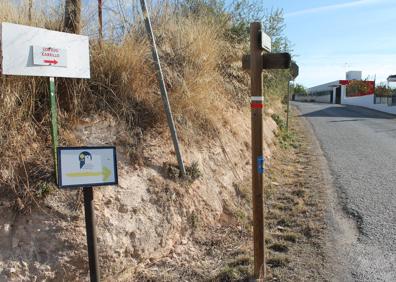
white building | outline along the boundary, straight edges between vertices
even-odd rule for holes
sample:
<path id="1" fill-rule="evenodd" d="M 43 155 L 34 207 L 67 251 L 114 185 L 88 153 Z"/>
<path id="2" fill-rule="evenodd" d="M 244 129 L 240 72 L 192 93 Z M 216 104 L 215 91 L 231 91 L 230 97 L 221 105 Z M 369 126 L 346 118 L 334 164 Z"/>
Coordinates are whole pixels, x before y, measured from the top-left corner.
<path id="1" fill-rule="evenodd" d="M 362 80 L 362 71 L 348 71 L 346 74 L 346 80 L 338 80 L 312 87 L 308 89 L 308 96 L 298 95 L 295 98 L 296 101 L 307 101 L 327 103 L 340 104 L 344 104 L 345 100 L 348 96 L 354 96 L 352 97 L 370 95 L 374 94 L 374 81 L 365 81 L 369 87 L 369 91 L 366 93 L 355 93 L 348 95 L 347 90 L 347 86 L 351 81 L 356 80 Z"/>

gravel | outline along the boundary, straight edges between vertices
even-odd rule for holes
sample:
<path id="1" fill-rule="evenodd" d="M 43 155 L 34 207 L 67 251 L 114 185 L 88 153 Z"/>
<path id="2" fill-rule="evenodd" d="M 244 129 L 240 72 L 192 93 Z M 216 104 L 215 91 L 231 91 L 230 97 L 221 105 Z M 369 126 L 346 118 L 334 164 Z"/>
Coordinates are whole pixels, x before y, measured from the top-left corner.
<path id="1" fill-rule="evenodd" d="M 396 281 L 396 159 L 396 117 L 391 115 L 359 107 L 352 106 L 295 102 L 301 113 L 311 124 L 328 162 L 332 177 L 332 181 L 336 188 L 339 203 L 348 217 L 353 219 L 356 225 L 358 233 L 355 240 L 342 248 L 339 263 L 345 265 L 354 281 Z"/>

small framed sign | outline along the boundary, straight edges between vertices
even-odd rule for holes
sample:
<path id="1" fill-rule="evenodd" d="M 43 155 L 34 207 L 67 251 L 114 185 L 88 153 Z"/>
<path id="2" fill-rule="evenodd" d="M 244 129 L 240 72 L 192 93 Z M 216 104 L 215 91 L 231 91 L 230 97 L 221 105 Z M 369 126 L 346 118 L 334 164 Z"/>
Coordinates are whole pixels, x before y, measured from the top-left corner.
<path id="1" fill-rule="evenodd" d="M 58 185 L 60 188 L 73 187 L 86 187 L 112 185 L 118 185 L 118 178 L 116 154 L 116 148 L 113 146 L 104 146 L 102 147 L 57 147 L 58 165 Z"/>
<path id="2" fill-rule="evenodd" d="M 290 72 L 293 79 L 294 80 L 299 74 L 299 66 L 294 62 L 291 63 Z"/>

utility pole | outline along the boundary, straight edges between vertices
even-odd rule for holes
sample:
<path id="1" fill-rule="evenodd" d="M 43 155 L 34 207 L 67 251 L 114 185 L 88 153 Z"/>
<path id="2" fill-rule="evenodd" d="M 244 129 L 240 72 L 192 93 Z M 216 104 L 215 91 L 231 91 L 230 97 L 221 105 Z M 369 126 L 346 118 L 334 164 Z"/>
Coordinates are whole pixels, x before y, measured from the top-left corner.
<path id="1" fill-rule="evenodd" d="M 158 80 L 160 85 L 160 90 L 164 108 L 166 113 L 167 120 L 170 130 L 175 151 L 178 163 L 179 168 L 181 172 L 182 176 L 186 176 L 186 172 L 180 148 L 176 130 L 170 105 L 167 90 L 165 84 L 162 70 L 158 53 L 155 39 L 154 34 L 152 28 L 150 17 L 147 9 L 146 0 L 140 0 L 141 6 L 143 12 L 144 20 L 146 28 L 150 41 L 152 52 L 153 59 L 156 67 Z"/>
<path id="2" fill-rule="evenodd" d="M 299 69 L 298 65 L 294 62 L 291 63 L 290 72 L 290 76 L 293 81 L 293 92 L 294 90 L 294 81 L 296 77 L 297 77 L 299 73 Z M 287 110 L 286 127 L 287 132 L 289 129 L 289 124 L 290 106 L 290 79 L 288 79 L 288 88 L 287 93 L 288 97 L 287 102 Z"/>
<path id="3" fill-rule="evenodd" d="M 261 23 L 257 22 L 253 22 L 250 26 L 250 55 L 244 55 L 242 59 L 242 68 L 250 71 L 251 83 L 251 114 L 252 172 L 253 229 L 254 251 L 254 274 L 255 278 L 265 278 L 264 233 L 264 189 L 263 185 L 264 169 L 263 142 L 263 113 L 264 103 L 262 73 L 263 69 L 285 69 L 290 68 L 291 58 L 290 54 L 286 53 L 271 53 L 271 38 L 262 31 Z"/>
<path id="4" fill-rule="evenodd" d="M 288 86 L 287 93 L 287 110 L 286 127 L 287 132 L 289 128 L 289 119 L 290 103 L 290 80 L 288 80 L 287 83 L 287 88 Z"/>

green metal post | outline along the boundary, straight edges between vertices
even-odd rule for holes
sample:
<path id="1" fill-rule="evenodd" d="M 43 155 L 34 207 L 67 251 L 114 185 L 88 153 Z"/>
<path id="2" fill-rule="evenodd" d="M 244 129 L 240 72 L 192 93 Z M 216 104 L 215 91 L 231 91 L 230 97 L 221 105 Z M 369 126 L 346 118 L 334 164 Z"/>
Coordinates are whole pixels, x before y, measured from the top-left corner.
<path id="1" fill-rule="evenodd" d="M 57 103 L 55 93 L 55 81 L 54 77 L 50 77 L 50 96 L 51 118 L 51 133 L 53 149 L 53 156 L 54 162 L 55 176 L 56 184 L 58 180 L 57 163 L 57 158 L 58 136 L 58 132 L 57 111 Z"/>

